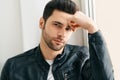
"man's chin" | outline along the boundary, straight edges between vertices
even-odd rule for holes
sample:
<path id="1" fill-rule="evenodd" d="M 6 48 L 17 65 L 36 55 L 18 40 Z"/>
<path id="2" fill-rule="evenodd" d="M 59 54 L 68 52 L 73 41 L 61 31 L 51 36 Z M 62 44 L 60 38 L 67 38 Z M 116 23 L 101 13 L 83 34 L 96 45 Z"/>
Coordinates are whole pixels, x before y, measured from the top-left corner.
<path id="1" fill-rule="evenodd" d="M 64 48 L 64 45 L 57 45 L 50 48 L 55 51 L 59 51 Z"/>

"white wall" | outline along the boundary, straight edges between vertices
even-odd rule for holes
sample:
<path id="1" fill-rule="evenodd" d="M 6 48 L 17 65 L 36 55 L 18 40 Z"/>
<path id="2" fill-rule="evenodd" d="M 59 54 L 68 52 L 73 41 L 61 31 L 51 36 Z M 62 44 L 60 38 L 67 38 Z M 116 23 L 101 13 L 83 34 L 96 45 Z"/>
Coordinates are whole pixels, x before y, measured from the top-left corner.
<path id="1" fill-rule="evenodd" d="M 6 59 L 17 54 L 22 52 L 22 40 L 21 29 L 20 14 L 20 9 L 19 0 L 0 0 L 0 71 Z"/>
<path id="2" fill-rule="evenodd" d="M 104 34 L 107 44 L 110 54 L 113 64 L 115 76 L 115 80 L 120 80 L 120 8 L 119 10 L 120 6 L 120 0 L 95 0 L 95 4 L 96 8 L 95 6 L 96 14 L 96 20 L 99 25 L 101 29 Z"/>
<path id="3" fill-rule="evenodd" d="M 39 28 L 39 20 L 43 13 L 43 8 L 44 10 L 45 4 L 49 1 L 51 0 L 22 0 L 20 1 L 21 11 L 21 16 L 22 28 L 23 34 L 22 32 L 23 40 L 23 47 L 24 51 L 28 50 L 38 45 L 39 44 L 40 36 L 41 36 L 40 33 L 41 32 Z"/>

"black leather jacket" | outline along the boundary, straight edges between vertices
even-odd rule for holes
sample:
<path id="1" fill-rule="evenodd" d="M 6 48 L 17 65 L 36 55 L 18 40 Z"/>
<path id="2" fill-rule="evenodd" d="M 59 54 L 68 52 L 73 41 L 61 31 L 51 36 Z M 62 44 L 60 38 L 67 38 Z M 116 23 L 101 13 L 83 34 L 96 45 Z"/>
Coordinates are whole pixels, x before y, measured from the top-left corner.
<path id="1" fill-rule="evenodd" d="M 110 58 L 108 54 L 108 52 L 106 48 L 106 45 L 100 32 L 99 30 L 97 33 L 91 34 L 88 35 L 89 39 L 89 51 L 87 47 L 82 46 L 68 45 L 68 44 L 66 45 L 62 54 L 57 56 L 54 61 L 52 69 L 53 75 L 55 80 L 114 80 L 112 64 L 111 63 Z M 42 55 L 42 53 L 40 49 L 40 46 L 39 46 L 35 48 L 17 56 L 7 60 L 7 61 L 2 71 L 1 76 L 1 80 L 47 80 L 47 77 L 50 65 L 49 67 L 49 65 L 44 59 Z"/>

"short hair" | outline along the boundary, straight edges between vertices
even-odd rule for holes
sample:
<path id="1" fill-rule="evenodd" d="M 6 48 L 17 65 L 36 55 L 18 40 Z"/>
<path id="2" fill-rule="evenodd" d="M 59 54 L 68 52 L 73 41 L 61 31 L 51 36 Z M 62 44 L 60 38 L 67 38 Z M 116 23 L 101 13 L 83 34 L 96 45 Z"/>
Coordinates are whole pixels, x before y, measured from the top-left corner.
<path id="1" fill-rule="evenodd" d="M 76 3 L 70 0 L 52 0 L 48 2 L 45 7 L 43 13 L 43 19 L 46 21 L 52 14 L 54 10 L 59 10 L 70 14 L 74 14 L 75 12 L 79 10 L 78 6 L 75 4 Z"/>

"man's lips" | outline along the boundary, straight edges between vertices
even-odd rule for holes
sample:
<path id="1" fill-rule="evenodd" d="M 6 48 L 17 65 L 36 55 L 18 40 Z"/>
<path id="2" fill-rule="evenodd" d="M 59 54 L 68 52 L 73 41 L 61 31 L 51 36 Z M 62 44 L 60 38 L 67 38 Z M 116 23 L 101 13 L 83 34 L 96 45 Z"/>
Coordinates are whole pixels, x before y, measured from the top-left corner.
<path id="1" fill-rule="evenodd" d="M 58 44 L 63 44 L 64 42 L 65 41 L 58 39 L 53 40 Z"/>

